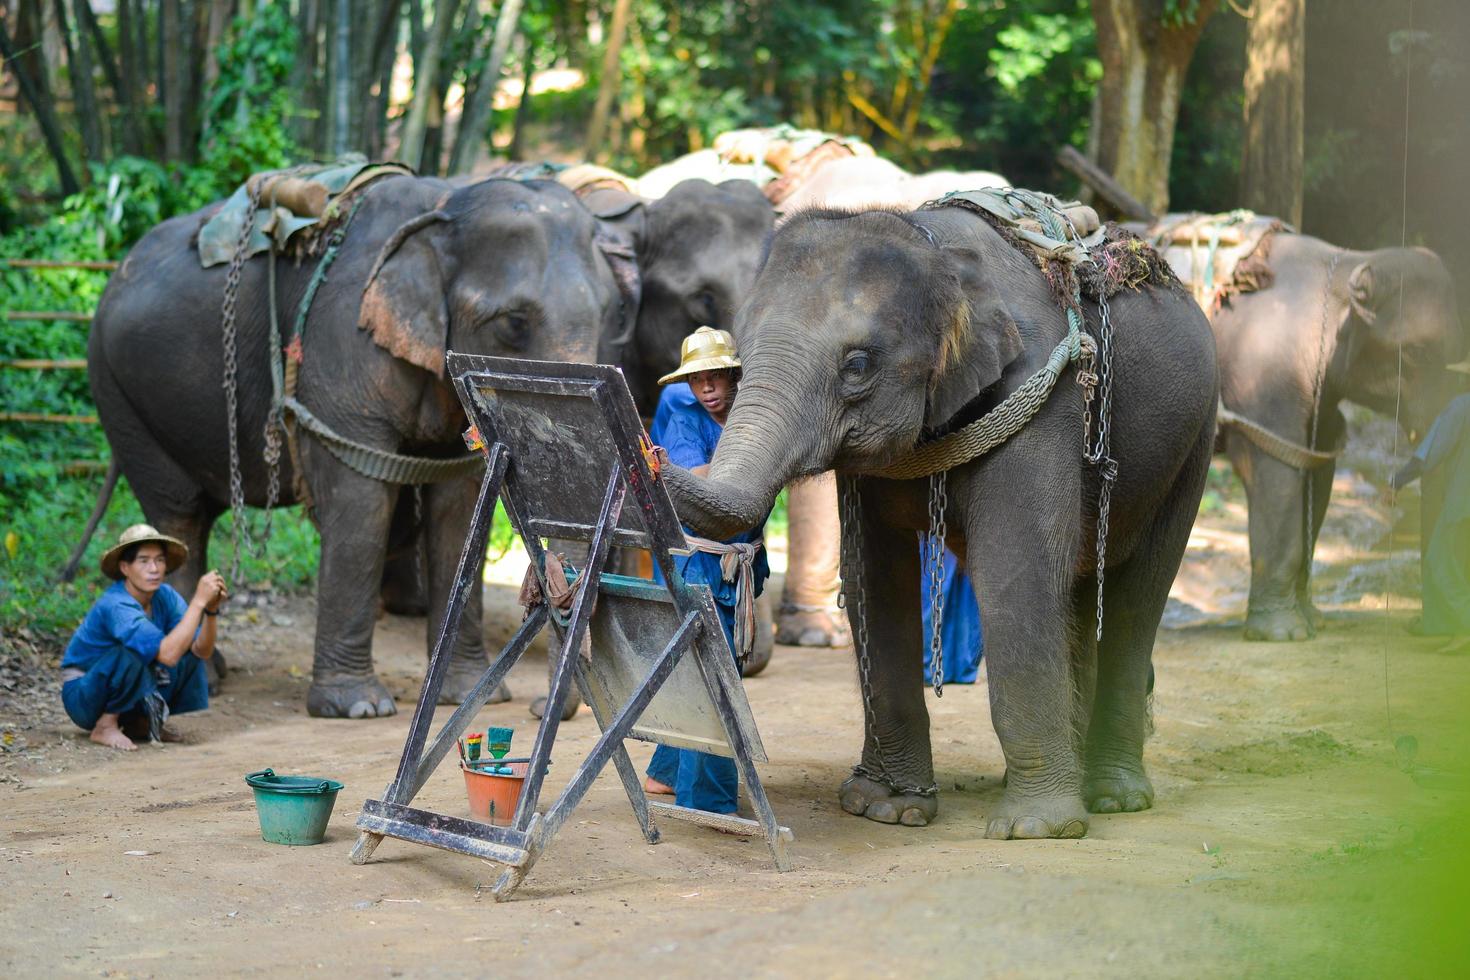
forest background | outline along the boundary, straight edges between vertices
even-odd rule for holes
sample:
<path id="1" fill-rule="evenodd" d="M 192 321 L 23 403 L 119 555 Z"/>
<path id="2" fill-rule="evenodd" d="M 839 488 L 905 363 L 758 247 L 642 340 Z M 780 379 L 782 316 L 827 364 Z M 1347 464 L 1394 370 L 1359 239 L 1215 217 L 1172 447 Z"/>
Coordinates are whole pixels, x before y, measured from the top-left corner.
<path id="1" fill-rule="evenodd" d="M 1470 3 L 1442 0 L 688 0 L 0 0 L 0 361 L 73 362 L 86 354 L 84 322 L 12 319 L 16 312 L 92 310 L 105 283 L 105 271 L 8 268 L 13 259 L 115 260 L 156 222 L 228 194 L 252 172 L 351 152 L 406 161 L 425 173 L 472 173 L 499 159 L 595 161 L 635 174 L 704 146 L 729 128 L 787 123 L 860 136 L 907 169 L 995 169 L 1015 184 L 1075 196 L 1079 182 L 1057 164 L 1057 150 L 1071 145 L 1102 166 L 1151 209 L 1222 211 L 1248 205 L 1295 219 L 1303 230 L 1348 248 L 1420 243 L 1439 251 L 1457 280 L 1462 306 L 1470 293 L 1470 208 L 1462 184 L 1470 149 Z M 93 414 L 83 370 L 0 368 L 0 631 L 52 634 L 74 626 L 95 586 L 55 584 L 55 572 L 80 534 L 108 454 L 98 426 L 3 420 L 5 413 Z M 246 584 L 297 589 L 315 579 L 316 536 L 303 516 L 279 518 L 267 552 L 245 564 Z M 142 514 L 125 486 L 112 502 L 92 551 Z M 228 514 L 215 529 L 216 549 L 231 531 Z"/>

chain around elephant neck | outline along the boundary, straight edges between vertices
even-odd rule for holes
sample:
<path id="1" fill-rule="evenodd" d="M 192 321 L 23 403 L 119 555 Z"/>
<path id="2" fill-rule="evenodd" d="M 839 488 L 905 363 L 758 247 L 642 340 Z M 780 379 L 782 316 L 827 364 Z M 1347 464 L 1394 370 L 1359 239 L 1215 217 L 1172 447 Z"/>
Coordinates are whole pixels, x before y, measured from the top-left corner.
<path id="1" fill-rule="evenodd" d="M 928 513 L 930 524 L 927 536 L 927 570 L 932 611 L 929 637 L 931 674 L 931 681 L 936 697 L 942 697 L 944 677 L 944 661 L 942 635 L 944 607 L 943 578 L 947 531 L 946 513 L 947 505 L 947 471 L 941 471 L 929 477 L 929 494 Z"/>

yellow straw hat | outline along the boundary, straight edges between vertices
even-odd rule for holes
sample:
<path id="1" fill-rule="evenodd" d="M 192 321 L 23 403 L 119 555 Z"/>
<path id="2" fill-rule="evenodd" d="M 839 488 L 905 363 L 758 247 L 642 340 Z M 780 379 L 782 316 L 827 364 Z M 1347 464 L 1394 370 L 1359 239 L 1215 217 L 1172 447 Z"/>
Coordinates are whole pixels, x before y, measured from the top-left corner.
<path id="1" fill-rule="evenodd" d="M 681 347 L 681 363 L 677 369 L 659 379 L 659 384 L 664 385 L 700 372 L 741 368 L 741 363 L 736 353 L 733 336 L 727 331 L 713 329 L 707 326 L 702 326 L 685 338 Z"/>
<path id="2" fill-rule="evenodd" d="M 160 533 L 152 526 L 145 524 L 135 524 L 122 532 L 116 545 L 103 554 L 99 564 L 103 574 L 116 581 L 122 578 L 119 565 L 122 553 L 132 545 L 151 542 L 161 544 L 165 550 L 167 572 L 171 573 L 183 564 L 188 555 L 188 547 L 177 539 Z"/>

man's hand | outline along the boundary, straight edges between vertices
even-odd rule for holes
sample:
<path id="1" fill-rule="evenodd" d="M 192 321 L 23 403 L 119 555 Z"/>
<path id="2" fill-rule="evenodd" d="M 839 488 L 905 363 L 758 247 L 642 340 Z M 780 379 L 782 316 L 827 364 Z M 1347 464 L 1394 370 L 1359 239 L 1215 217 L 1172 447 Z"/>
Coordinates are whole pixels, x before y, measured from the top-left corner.
<path id="1" fill-rule="evenodd" d="M 197 586 L 193 601 L 208 612 L 213 613 L 218 612 L 220 606 L 228 597 L 228 591 L 224 580 L 217 570 L 211 570 L 202 577 Z"/>

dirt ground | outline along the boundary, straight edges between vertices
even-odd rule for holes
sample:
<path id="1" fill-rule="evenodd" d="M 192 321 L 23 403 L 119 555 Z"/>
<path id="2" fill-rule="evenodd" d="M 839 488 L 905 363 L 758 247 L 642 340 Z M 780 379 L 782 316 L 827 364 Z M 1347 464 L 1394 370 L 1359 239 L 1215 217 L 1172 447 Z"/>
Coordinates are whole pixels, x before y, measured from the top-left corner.
<path id="1" fill-rule="evenodd" d="M 0 714 L 0 972 L 7 976 L 271 974 L 317 969 L 369 976 L 426 974 L 796 976 L 1325 975 L 1435 972 L 1419 936 L 1440 917 L 1463 931 L 1467 909 L 1420 884 L 1448 868 L 1440 843 L 1470 789 L 1463 693 L 1470 689 L 1470 656 L 1404 633 L 1418 606 L 1412 519 L 1393 534 L 1391 514 L 1415 514 L 1413 497 L 1391 508 L 1379 493 L 1389 465 L 1376 443 L 1355 440 L 1319 553 L 1317 596 L 1331 620 L 1317 640 L 1293 645 L 1247 644 L 1239 638 L 1248 572 L 1242 503 L 1223 477 L 1197 530 L 1157 647 L 1156 732 L 1145 755 L 1159 795 L 1151 812 L 1094 817 L 1086 840 L 1001 843 L 982 839 L 984 816 L 1000 798 L 1003 766 L 983 682 L 929 697 L 942 810 L 928 829 L 883 826 L 843 814 L 834 793 L 860 745 L 861 717 L 851 652 L 778 648 L 770 668 L 746 685 L 771 760 L 761 772 L 779 818 L 795 832 L 794 871 L 778 875 L 763 844 L 664 820 L 662 844 L 644 844 L 615 775 L 604 774 L 510 903 L 496 905 L 487 892 L 497 870 L 477 859 L 387 840 L 366 867 L 347 862 L 361 800 L 380 794 L 394 771 L 423 669 L 423 621 L 386 616 L 377 630 L 376 661 L 402 712 L 388 721 L 310 720 L 301 709 L 310 672 L 313 602 L 281 599 L 226 613 L 222 641 L 236 668 L 208 713 L 176 719 L 188 742 L 124 755 L 93 746 L 56 711 Z M 262 843 L 245 772 L 265 768 L 333 777 L 344 783 L 324 845 L 293 849 Z M 524 743 L 534 732 L 526 704 L 545 689 L 544 659 L 536 655 L 511 675 L 514 701 L 484 709 L 479 725 L 513 725 Z M 563 727 L 547 789 L 554 794 L 595 740 L 596 726 L 587 710 Z M 432 776 L 418 804 L 451 815 L 467 813 L 461 777 L 447 764 Z M 512 586 L 488 585 L 490 633 L 498 639 L 516 620 Z M 635 764 L 647 762 L 649 747 L 630 742 Z"/>

